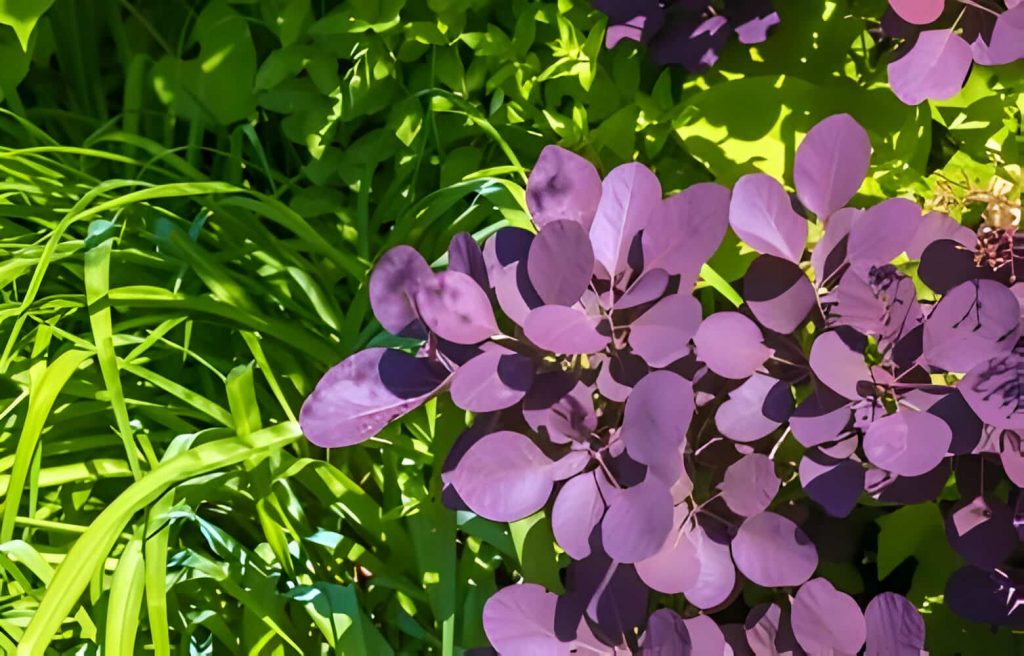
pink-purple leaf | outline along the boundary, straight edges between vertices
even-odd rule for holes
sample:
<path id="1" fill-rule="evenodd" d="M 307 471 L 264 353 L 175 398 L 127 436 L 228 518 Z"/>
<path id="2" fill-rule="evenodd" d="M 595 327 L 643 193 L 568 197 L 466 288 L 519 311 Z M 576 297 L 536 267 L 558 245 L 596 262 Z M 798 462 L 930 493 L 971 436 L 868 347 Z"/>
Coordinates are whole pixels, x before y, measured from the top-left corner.
<path id="1" fill-rule="evenodd" d="M 1015 295 L 1004 285 L 992 280 L 970 280 L 950 290 L 933 309 L 925 323 L 923 340 L 924 356 L 930 364 L 948 371 L 965 372 L 988 359 L 1011 350 L 1020 335 L 1020 305 Z"/>
<path id="2" fill-rule="evenodd" d="M 632 322 L 627 340 L 633 352 L 653 367 L 664 367 L 687 355 L 690 351 L 689 342 L 696 333 L 701 321 L 701 305 L 694 297 L 680 293 L 663 298 Z"/>
<path id="3" fill-rule="evenodd" d="M 817 550 L 800 528 L 789 519 L 771 512 L 764 512 L 748 519 L 741 525 L 732 543 L 733 558 L 739 570 L 749 579 L 759 585 L 767 587 L 784 587 L 800 585 L 810 578 L 818 564 Z"/>
<path id="4" fill-rule="evenodd" d="M 941 15 L 945 7 L 945 0 L 889 0 L 889 4 L 902 19 L 914 25 L 927 25 L 937 20 Z"/>
<path id="5" fill-rule="evenodd" d="M 759 322 L 770 330 L 784 334 L 789 334 L 802 325 L 817 301 L 817 296 L 813 285 L 801 269 L 790 261 L 770 255 L 762 255 L 752 262 L 743 278 L 743 296 L 752 313 Z"/>
<path id="6" fill-rule="evenodd" d="M 958 383 L 958 389 L 970 407 L 982 421 L 997 428 L 1015 430 L 1024 428 L 1024 366 L 1024 359 L 1018 351 L 981 362 Z"/>
<path id="7" fill-rule="evenodd" d="M 916 105 L 926 100 L 946 100 L 956 95 L 962 87 L 969 71 L 973 58 L 971 47 L 965 40 L 950 29 L 940 29 L 921 32 L 915 44 L 906 55 L 890 63 L 888 67 L 889 83 L 897 97 L 907 105 Z"/>
<path id="8" fill-rule="evenodd" d="M 587 233 L 581 225 L 573 221 L 561 220 L 549 223 L 542 228 L 531 244 L 527 261 L 527 269 L 532 286 L 545 304 L 571 305 L 578 301 L 590 283 L 594 265 L 594 256 Z"/>
<path id="9" fill-rule="evenodd" d="M 778 492 L 781 482 L 775 472 L 774 462 L 764 454 L 753 453 L 744 456 L 728 467 L 719 488 L 726 505 L 736 514 L 747 517 L 756 515 L 766 510 Z"/>
<path id="10" fill-rule="evenodd" d="M 369 281 L 369 298 L 374 315 L 384 328 L 389 332 L 396 335 L 416 334 L 419 317 L 415 301 L 416 293 L 422 286 L 431 282 L 434 275 L 423 256 L 410 246 L 401 245 L 393 248 L 384 253 L 375 265 Z M 418 328 L 422 337 L 422 327 Z"/>
<path id="11" fill-rule="evenodd" d="M 718 312 L 706 318 L 700 325 L 694 337 L 698 358 L 703 362 L 715 373 L 726 378 L 737 379 L 745 379 L 762 367 L 773 351 L 764 345 L 761 331 L 753 321 L 738 312 Z"/>
<path id="12" fill-rule="evenodd" d="M 796 152 L 793 175 L 798 197 L 805 206 L 820 217 L 826 217 L 847 204 L 856 193 L 867 174 L 871 155 L 871 144 L 867 133 L 861 125 L 848 114 L 836 114 L 817 123 L 808 133 Z"/>
<path id="13" fill-rule="evenodd" d="M 616 492 L 609 500 L 609 504 L 602 523 L 602 535 L 605 550 L 613 560 L 624 563 L 634 563 L 647 558 L 658 552 L 672 528 L 673 502 L 669 488 L 656 478 L 649 477 L 638 485 Z"/>
<path id="14" fill-rule="evenodd" d="M 438 393 L 447 382 L 449 372 L 433 361 L 414 357 L 403 352 L 381 348 L 371 348 L 358 352 L 327 371 L 304 403 L 300 415 L 300 424 L 305 435 L 313 443 L 323 447 L 351 446 L 370 438 L 391 422 L 418 407 L 425 401 Z"/>
<path id="15" fill-rule="evenodd" d="M 533 310 L 527 315 L 523 325 L 526 337 L 538 347 L 555 353 L 567 355 L 592 354 L 602 350 L 609 344 L 609 336 L 601 332 L 602 318 L 588 315 L 578 308 L 558 305 L 544 305 Z"/>
<path id="16" fill-rule="evenodd" d="M 789 195 L 776 179 L 764 174 L 749 174 L 739 179 L 734 187 L 729 210 L 729 222 L 738 237 L 760 253 L 774 255 L 796 263 L 800 261 L 808 235 L 808 224 L 793 208 Z"/>
<path id="17" fill-rule="evenodd" d="M 865 618 L 855 600 L 847 594 L 839 591 L 825 578 L 815 578 L 804 584 L 797 593 L 792 604 L 791 621 L 795 636 L 801 647 L 810 654 L 857 654 L 864 644 L 867 632 Z"/>
<path id="18" fill-rule="evenodd" d="M 722 434 L 736 442 L 751 442 L 766 436 L 781 425 L 790 415 L 794 404 L 789 385 L 765 374 L 755 373 L 737 388 L 729 392 L 729 399 L 718 408 L 715 415 L 715 422 Z"/>
<path id="19" fill-rule="evenodd" d="M 528 179 L 526 193 L 527 206 L 535 224 L 540 227 L 559 220 L 569 220 L 577 223 L 589 231 L 601 197 L 601 179 L 595 167 L 584 158 L 558 146 L 546 146 L 542 151 Z"/>
<path id="20" fill-rule="evenodd" d="M 416 302 L 424 322 L 432 332 L 445 339 L 458 344 L 475 344 L 499 333 L 490 300 L 484 290 L 468 275 L 454 271 L 446 271 L 436 275 L 432 281 L 420 287 L 416 294 Z"/>
<path id="21" fill-rule="evenodd" d="M 655 590 L 668 594 L 683 594 L 689 602 L 702 609 L 712 608 L 726 601 L 735 586 L 735 571 L 728 543 L 713 540 L 698 522 L 685 519 L 685 508 L 677 509 L 675 521 L 682 527 L 677 531 L 673 531 L 658 553 L 636 564 L 637 572 L 646 584 Z"/>
<path id="22" fill-rule="evenodd" d="M 478 355 L 457 369 L 453 376 L 450 390 L 454 403 L 461 408 L 473 412 L 491 412 L 509 407 L 519 402 L 530 388 L 534 373 L 534 364 L 530 359 L 503 348 L 495 348 Z"/>
<path id="23" fill-rule="evenodd" d="M 810 350 L 809 360 L 811 368 L 819 380 L 831 390 L 844 397 L 852 400 L 860 398 L 857 388 L 858 382 L 871 380 L 871 373 L 862 352 L 855 351 L 844 339 L 838 331 L 829 331 L 822 334 L 816 338 Z"/>
<path id="24" fill-rule="evenodd" d="M 1009 8 L 997 16 L 987 43 L 980 34 L 971 45 L 974 58 L 977 63 L 992 66 L 1009 64 L 1024 59 L 1024 4 Z"/>
<path id="25" fill-rule="evenodd" d="M 911 477 L 923 475 L 937 466 L 946 455 L 952 440 L 952 433 L 948 424 L 938 417 L 929 413 L 905 409 L 901 409 L 894 413 L 876 420 L 867 429 L 864 436 L 863 447 L 866 456 L 872 464 L 901 476 Z"/>
<path id="26" fill-rule="evenodd" d="M 679 193 L 666 198 L 649 221 L 642 235 L 642 246 L 645 269 L 660 268 L 671 274 L 681 275 L 680 288 L 685 292 L 691 289 L 703 264 L 713 255 L 727 232 L 731 191 L 725 187 L 714 183 L 698 183 Z"/>
<path id="27" fill-rule="evenodd" d="M 586 652 L 591 652 L 599 644 L 582 621 L 578 624 L 576 640 L 561 641 L 556 634 L 556 611 L 558 597 L 536 584 L 528 583 L 504 587 L 490 597 L 484 605 L 482 621 L 484 630 L 491 645 L 504 656 L 534 656 L 538 654 L 568 655 L 582 648 Z"/>
<path id="28" fill-rule="evenodd" d="M 655 371 L 646 376 L 637 384 L 626 402 L 620 435 L 630 456 L 638 462 L 651 465 L 668 458 L 678 457 L 678 449 L 684 439 L 695 409 L 692 384 L 677 374 L 669 371 Z"/>
<path id="29" fill-rule="evenodd" d="M 646 226 L 652 215 L 657 212 L 662 201 L 661 185 L 656 176 L 644 165 L 637 163 L 627 163 L 613 169 L 602 182 L 602 190 L 594 221 L 590 229 L 590 236 L 596 260 L 602 264 L 613 280 L 626 269 L 626 260 L 633 238 Z"/>
<path id="30" fill-rule="evenodd" d="M 604 514 L 605 506 L 593 473 L 585 473 L 567 481 L 559 492 L 553 505 L 551 517 L 553 534 L 559 545 L 575 560 L 582 560 L 591 554 L 590 540 L 591 534 Z"/>
<path id="31" fill-rule="evenodd" d="M 924 648 L 925 640 L 925 626 L 923 618 L 911 602 L 901 595 L 890 592 L 884 592 L 875 596 L 868 604 L 864 613 L 866 624 L 866 649 L 865 656 L 920 656 Z"/>
<path id="32" fill-rule="evenodd" d="M 547 502 L 553 487 L 552 462 L 527 436 L 506 430 L 492 433 L 479 440 L 464 455 L 451 475 L 450 479 L 458 494 L 475 513 L 493 521 L 507 522 L 519 520 L 537 511 Z"/>

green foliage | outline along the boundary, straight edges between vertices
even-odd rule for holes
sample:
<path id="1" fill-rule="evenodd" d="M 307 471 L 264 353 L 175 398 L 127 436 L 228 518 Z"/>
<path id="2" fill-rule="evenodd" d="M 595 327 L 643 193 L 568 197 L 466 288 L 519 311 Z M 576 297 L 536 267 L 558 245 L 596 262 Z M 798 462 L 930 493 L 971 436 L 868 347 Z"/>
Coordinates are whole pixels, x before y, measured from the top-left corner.
<path id="1" fill-rule="evenodd" d="M 834 111 L 849 111 L 869 129 L 877 156 L 863 196 L 912 192 L 970 222 L 978 217 L 974 193 L 1001 177 L 1019 194 L 1024 65 L 976 71 L 963 94 L 948 102 L 914 108 L 901 106 L 884 85 L 885 57 L 866 30 L 881 1 L 778 3 L 783 22 L 770 41 L 756 49 L 731 47 L 716 68 L 700 76 L 654 67 L 632 43 L 604 51 L 604 18 L 584 1 L 415 0 L 142 2 L 115 0 L 0 1 L 0 97 L 12 112 L 0 116 L 0 379 L 0 648 L 37 653 L 452 653 L 484 644 L 482 604 L 497 587 L 519 575 L 557 590 L 564 556 L 551 549 L 550 522 L 542 513 L 505 528 L 441 504 L 440 464 L 469 418 L 445 401 L 433 402 L 362 447 L 327 454 L 302 440 L 295 419 L 302 401 L 325 369 L 356 349 L 388 340 L 369 314 L 365 283 L 370 264 L 386 247 L 407 242 L 441 262 L 450 235 L 463 229 L 481 237 L 502 226 L 525 224 L 524 178 L 541 147 L 556 142 L 582 153 L 604 170 L 636 158 L 655 168 L 667 191 L 701 180 L 731 181 L 755 169 L 790 180 L 795 145 L 811 125 Z M 972 639 L 990 640 L 991 653 L 1008 653 L 1008 636 L 965 626 L 941 605 L 939 579 L 953 564 L 936 535 L 937 508 L 926 504 L 879 516 L 877 576 L 887 586 L 911 563 L 910 597 L 928 611 L 929 631 L 961 651 Z M 732 237 L 704 271 L 705 303 L 738 301 L 732 286 L 752 259 Z M 865 585 L 863 572 L 835 573 L 852 592 Z"/>

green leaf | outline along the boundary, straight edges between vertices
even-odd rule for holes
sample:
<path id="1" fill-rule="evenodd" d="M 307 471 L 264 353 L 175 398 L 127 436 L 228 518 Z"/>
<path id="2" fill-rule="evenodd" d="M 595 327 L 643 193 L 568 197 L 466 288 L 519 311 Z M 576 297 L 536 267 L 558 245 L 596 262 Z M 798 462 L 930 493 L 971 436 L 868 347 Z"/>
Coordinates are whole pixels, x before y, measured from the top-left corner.
<path id="1" fill-rule="evenodd" d="M 54 0 L 0 0 L 0 23 L 11 26 L 17 35 L 23 51 L 28 52 L 30 37 L 39 19 L 53 4 Z"/>

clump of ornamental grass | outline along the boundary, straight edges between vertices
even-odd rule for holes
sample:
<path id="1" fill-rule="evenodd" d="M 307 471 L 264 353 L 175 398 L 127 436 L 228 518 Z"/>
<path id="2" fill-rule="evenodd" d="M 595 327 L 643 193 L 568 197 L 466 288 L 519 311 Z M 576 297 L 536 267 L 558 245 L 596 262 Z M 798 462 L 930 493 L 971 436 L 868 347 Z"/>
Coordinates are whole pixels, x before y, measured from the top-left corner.
<path id="1" fill-rule="evenodd" d="M 301 425 L 309 440 L 326 448 L 358 444 L 432 397 L 444 393 L 476 419 L 447 455 L 443 476 L 447 504 L 497 522 L 512 522 L 546 509 L 558 547 L 571 557 L 560 596 L 530 582 L 501 588 L 484 607 L 483 628 L 500 653 L 672 653 L 685 647 L 702 654 L 804 650 L 814 653 L 918 654 L 925 644 L 924 620 L 908 599 L 891 591 L 857 598 L 837 588 L 821 564 L 852 556 L 835 545 L 855 538 L 847 518 L 860 504 L 914 504 L 937 499 L 954 474 L 962 497 L 946 513 L 948 542 L 965 563 L 947 582 L 946 604 L 970 620 L 1020 627 L 1017 517 L 1021 512 L 1024 467 L 1018 430 L 1024 429 L 1024 353 L 1016 273 L 1019 257 L 1012 227 L 974 231 L 901 197 L 862 208 L 849 206 L 869 171 L 870 136 L 846 114 L 828 117 L 810 131 L 795 154 L 795 197 L 770 175 L 746 174 L 731 189 L 705 182 L 666 197 L 655 174 L 638 162 L 619 166 L 602 178 L 588 161 L 559 147 L 545 148 L 529 178 L 526 199 L 536 231 L 502 227 L 480 246 L 466 233 L 451 240 L 447 270 L 435 272 L 413 248 L 399 245 L 380 258 L 368 284 L 373 311 L 385 330 L 419 344 L 416 350 L 372 348 L 356 353 L 327 372 L 301 410 Z M 730 229 L 757 255 L 742 280 L 742 306 L 708 313 L 692 294 L 703 267 Z M 808 250 L 812 224 L 820 238 Z"/>

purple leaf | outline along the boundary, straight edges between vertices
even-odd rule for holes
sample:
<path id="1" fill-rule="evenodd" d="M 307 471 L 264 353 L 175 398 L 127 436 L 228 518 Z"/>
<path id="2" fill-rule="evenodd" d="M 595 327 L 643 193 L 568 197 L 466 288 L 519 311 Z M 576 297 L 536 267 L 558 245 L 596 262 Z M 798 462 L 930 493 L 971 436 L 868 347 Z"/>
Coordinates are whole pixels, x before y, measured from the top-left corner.
<path id="1" fill-rule="evenodd" d="M 769 255 L 762 255 L 752 262 L 743 279 L 744 298 L 753 314 L 761 324 L 771 330 L 784 334 L 789 334 L 803 324 L 808 314 L 815 305 L 817 297 L 813 284 L 798 266 L 787 260 Z"/>
<path id="2" fill-rule="evenodd" d="M 422 286 L 431 282 L 434 275 L 424 258 L 416 250 L 409 246 L 402 245 L 393 248 L 384 253 L 375 266 L 369 280 L 369 298 L 374 315 L 385 329 L 396 335 L 422 336 L 423 332 L 415 302 L 416 293 Z"/>
<path id="3" fill-rule="evenodd" d="M 977 63 L 985 65 L 1005 65 L 1024 59 L 1024 5 L 1019 5 L 1002 12 L 996 19 L 988 43 L 979 35 L 971 44 L 974 59 Z"/>
<path id="4" fill-rule="evenodd" d="M 1005 286 L 990 280 L 971 280 L 951 289 L 933 309 L 924 326 L 924 355 L 930 365 L 954 372 L 966 372 L 981 362 L 1011 350 L 1020 335 L 1020 305 L 1015 295 Z"/>
<path id="5" fill-rule="evenodd" d="M 837 440 L 851 418 L 851 411 L 845 399 L 826 387 L 819 387 L 802 402 L 790 417 L 790 428 L 797 441 L 808 448 Z"/>
<path id="6" fill-rule="evenodd" d="M 706 533 L 700 523 L 685 519 L 686 508 L 680 506 L 677 510 L 675 521 L 683 526 L 677 531 L 673 531 L 658 553 L 636 564 L 636 569 L 643 581 L 653 589 L 668 594 L 683 593 L 689 602 L 702 609 L 712 608 L 726 601 L 735 586 L 735 572 L 728 544 L 714 540 Z"/>
<path id="7" fill-rule="evenodd" d="M 558 146 L 546 146 L 542 151 L 528 179 L 526 193 L 527 206 L 535 224 L 540 227 L 559 220 L 569 220 L 579 224 L 588 232 L 594 219 L 602 193 L 600 177 L 595 167 L 584 158 Z"/>
<path id="8" fill-rule="evenodd" d="M 684 439 L 695 409 L 692 384 L 677 374 L 667 371 L 655 371 L 644 377 L 634 388 L 625 405 L 620 435 L 628 453 L 637 462 L 652 465 L 673 457 L 678 458 L 678 449 Z"/>
<path id="9" fill-rule="evenodd" d="M 616 492 L 609 500 L 609 505 L 602 524 L 602 532 L 604 547 L 609 556 L 618 562 L 633 563 L 643 560 L 657 553 L 665 541 L 672 527 L 673 501 L 668 487 L 658 480 L 650 477 L 638 485 Z"/>
<path id="10" fill-rule="evenodd" d="M 984 423 L 1003 429 L 1024 429 L 1024 358 L 1017 351 L 985 361 L 971 370 L 959 383 L 957 388 L 971 408 Z"/>
<path id="11" fill-rule="evenodd" d="M 482 289 L 486 290 L 491 288 L 487 271 L 487 266 L 481 249 L 469 233 L 461 232 L 453 236 L 448 249 L 448 270 L 463 273 L 472 277 Z"/>
<path id="12" fill-rule="evenodd" d="M 797 593 L 792 604 L 791 621 L 794 634 L 801 647 L 811 654 L 835 653 L 840 654 L 857 654 L 866 640 L 866 624 L 864 616 L 853 597 L 837 590 L 826 578 L 815 578 L 804 584 Z"/>
<path id="13" fill-rule="evenodd" d="M 548 501 L 553 485 L 552 462 L 527 436 L 508 430 L 492 433 L 479 440 L 465 454 L 452 474 L 450 479 L 459 495 L 475 513 L 493 521 L 508 522 L 521 519 L 537 511 Z"/>
<path id="14" fill-rule="evenodd" d="M 568 480 L 559 492 L 554 503 L 551 516 L 553 534 L 559 545 L 575 560 L 582 560 L 591 554 L 590 538 L 593 531 L 600 521 L 605 511 L 605 506 L 593 473 L 586 473 Z"/>
<path id="15" fill-rule="evenodd" d="M 489 641 L 502 655 L 515 656 L 532 656 L 538 654 L 568 654 L 586 644 L 591 649 L 595 641 L 589 631 L 584 624 L 580 622 L 577 640 L 566 642 L 559 640 L 555 633 L 555 618 L 558 596 L 548 592 L 540 585 L 526 583 L 503 588 L 489 598 L 483 608 L 483 627 Z"/>
<path id="16" fill-rule="evenodd" d="M 864 614 L 866 623 L 866 649 L 865 656 L 920 656 L 925 644 L 925 622 L 917 610 L 904 596 L 891 592 L 884 592 L 875 596 L 867 606 Z"/>
<path id="17" fill-rule="evenodd" d="M 648 269 L 636 281 L 632 283 L 622 296 L 613 303 L 614 310 L 624 310 L 648 303 L 661 298 L 668 286 L 670 278 L 669 274 L 663 269 Z"/>
<path id="18" fill-rule="evenodd" d="M 920 260 L 924 252 L 932 243 L 942 240 L 951 240 L 973 251 L 977 243 L 977 235 L 973 230 L 959 223 L 947 215 L 936 211 L 932 211 L 925 214 L 919 221 L 918 227 L 906 251 L 911 259 Z"/>
<path id="19" fill-rule="evenodd" d="M 616 276 L 625 270 L 628 251 L 635 235 L 644 228 L 652 215 L 657 211 L 662 203 L 660 182 L 650 169 L 638 163 L 627 163 L 614 168 L 602 182 L 601 194 L 594 221 L 590 229 L 590 236 L 596 260 L 601 263 L 614 280 Z"/>
<path id="20" fill-rule="evenodd" d="M 796 263 L 800 261 L 808 235 L 808 222 L 794 211 L 788 193 L 774 178 L 764 174 L 749 174 L 739 179 L 734 186 L 729 212 L 729 222 L 738 237 L 760 253 L 774 255 Z"/>
<path id="21" fill-rule="evenodd" d="M 832 296 L 834 324 L 849 326 L 862 333 L 894 341 L 913 330 L 923 319 L 922 311 L 916 299 L 916 291 L 913 280 L 899 272 L 891 263 L 880 266 L 872 266 L 865 276 L 852 269 L 843 275 Z"/>
<path id="22" fill-rule="evenodd" d="M 589 316 L 579 309 L 558 305 L 544 305 L 533 310 L 528 314 L 523 325 L 526 337 L 539 348 L 559 354 L 570 355 L 590 354 L 599 352 L 608 345 L 609 337 L 598 330 L 603 321 L 600 317 Z"/>
<path id="23" fill-rule="evenodd" d="M 776 474 L 773 461 L 763 454 L 753 453 L 745 456 L 728 467 L 722 481 L 718 487 L 727 506 L 736 514 L 747 517 L 756 515 L 766 510 L 775 497 L 780 487 L 780 480 Z"/>
<path id="24" fill-rule="evenodd" d="M 510 266 L 526 260 L 531 244 L 536 235 L 522 228 L 503 227 L 486 240 L 483 249 L 483 256 L 492 285 L 494 284 L 494 277 L 497 272 Z"/>
<path id="25" fill-rule="evenodd" d="M 624 402 L 630 394 L 633 386 L 651 370 L 641 358 L 628 352 L 619 351 L 610 355 L 594 355 L 591 361 L 592 366 L 600 366 L 596 383 L 598 390 L 606 399 L 617 402 Z"/>
<path id="26" fill-rule="evenodd" d="M 633 352 L 653 367 L 664 367 L 687 355 L 690 351 L 689 342 L 696 333 L 701 321 L 701 308 L 699 302 L 691 296 L 679 293 L 663 298 L 632 322 L 628 338 L 628 342 Z"/>
<path id="27" fill-rule="evenodd" d="M 499 347 L 480 354 L 456 370 L 453 376 L 450 390 L 453 400 L 458 407 L 473 412 L 490 412 L 510 407 L 520 401 L 529 389 L 534 376 L 534 364 L 529 358 Z"/>
<path id="28" fill-rule="evenodd" d="M 683 620 L 674 610 L 663 608 L 654 612 L 650 617 L 641 643 L 640 656 L 686 656 L 702 654 L 713 655 L 726 654 L 725 636 L 714 620 L 704 614 Z"/>
<path id="29" fill-rule="evenodd" d="M 766 436 L 781 425 L 791 414 L 794 404 L 789 385 L 784 382 L 763 374 L 755 373 L 729 394 L 729 399 L 718 408 L 715 415 L 715 422 L 722 434 L 738 442 L 751 442 Z"/>
<path id="30" fill-rule="evenodd" d="M 914 239 L 921 225 L 922 210 L 915 202 L 901 198 L 891 198 L 875 205 L 851 223 L 847 247 L 847 260 L 851 263 L 851 267 L 865 279 L 873 266 L 888 264 L 902 253 L 913 246 Z"/>
<path id="31" fill-rule="evenodd" d="M 894 413 L 877 420 L 867 428 L 862 442 L 865 455 L 872 464 L 901 476 L 913 477 L 925 474 L 942 462 L 952 441 L 952 433 L 947 423 L 932 414 L 905 409 L 900 409 Z"/>
<path id="32" fill-rule="evenodd" d="M 826 217 L 847 204 L 856 193 L 867 174 L 871 156 L 871 144 L 867 133 L 861 125 L 848 114 L 838 114 L 829 117 L 816 124 L 808 133 L 796 152 L 793 176 L 799 198 L 806 207 L 820 217 Z"/>
<path id="33" fill-rule="evenodd" d="M 751 609 L 747 616 L 745 623 L 745 630 L 747 641 L 754 655 L 761 656 L 798 655 L 800 649 L 793 634 L 788 611 L 784 611 L 775 603 L 763 603 Z"/>
<path id="34" fill-rule="evenodd" d="M 755 323 L 745 316 L 737 312 L 718 312 L 706 318 L 701 324 L 694 337 L 698 358 L 717 374 L 726 378 L 743 379 L 748 377 L 760 368 L 771 355 L 773 350 L 764 345 L 761 332 Z"/>
<path id="35" fill-rule="evenodd" d="M 838 331 L 828 331 L 818 336 L 812 345 L 809 357 L 810 366 L 817 378 L 831 390 L 848 399 L 854 400 L 860 398 L 857 388 L 857 382 L 873 379 L 862 352 L 854 351 Z"/>
<path id="36" fill-rule="evenodd" d="M 642 245 L 645 269 L 660 268 L 671 274 L 681 275 L 680 290 L 689 291 L 695 282 L 701 267 L 716 251 L 726 233 L 728 226 L 730 192 L 726 187 L 713 183 L 698 183 L 665 199 L 650 219 L 642 235 Z"/>
<path id="37" fill-rule="evenodd" d="M 865 485 L 865 470 L 860 464 L 848 459 L 837 460 L 811 449 L 806 452 L 799 465 L 799 474 L 800 484 L 809 498 L 819 504 L 830 516 L 840 518 L 847 517 L 856 505 Z"/>
<path id="38" fill-rule="evenodd" d="M 986 569 L 998 568 L 1017 548 L 1019 541 L 1014 525 L 1013 512 L 1009 506 L 996 500 L 978 496 L 973 499 L 962 501 L 953 507 L 946 521 L 946 533 L 950 546 L 971 565 Z"/>
<path id="39" fill-rule="evenodd" d="M 529 279 L 525 262 L 519 262 L 494 270 L 491 275 L 491 280 L 494 285 L 495 296 L 499 306 L 506 316 L 521 327 L 531 310 L 544 305 Z"/>
<path id="40" fill-rule="evenodd" d="M 594 265 L 594 256 L 587 233 L 581 225 L 572 221 L 563 220 L 550 222 L 542 228 L 531 244 L 527 262 L 527 269 L 532 286 L 545 304 L 563 305 L 568 306 L 577 302 L 590 283 Z"/>
<path id="41" fill-rule="evenodd" d="M 370 348 L 350 356 L 327 372 L 304 403 L 300 415 L 300 424 L 305 435 L 313 443 L 323 447 L 350 446 L 365 441 L 391 422 L 416 408 L 440 391 L 447 381 L 448 373 L 441 365 L 429 360 L 416 358 L 403 352 L 381 348 Z"/>
<path id="42" fill-rule="evenodd" d="M 864 214 L 864 210 L 852 208 L 844 208 L 836 211 L 827 221 L 824 234 L 812 250 L 810 255 L 811 267 L 815 273 L 815 284 L 819 287 L 825 287 L 835 282 L 837 273 L 845 269 L 840 268 L 846 261 L 846 248 L 848 244 L 848 236 L 853 223 L 858 220 Z"/>
<path id="43" fill-rule="evenodd" d="M 749 579 L 759 585 L 767 587 L 784 587 L 800 585 L 809 579 L 817 567 L 818 557 L 815 547 L 800 528 L 790 520 L 774 513 L 765 512 L 748 519 L 741 525 L 732 543 L 733 558 L 738 569 Z"/>
<path id="44" fill-rule="evenodd" d="M 970 46 L 964 39 L 948 28 L 921 32 L 915 44 L 906 55 L 888 64 L 889 83 L 897 97 L 907 105 L 916 105 L 926 100 L 945 100 L 953 97 L 960 91 L 967 77 L 973 58 Z"/>
<path id="45" fill-rule="evenodd" d="M 416 295 L 416 302 L 424 322 L 430 330 L 443 338 L 458 344 L 475 344 L 499 333 L 489 298 L 482 288 L 468 275 L 453 271 L 446 271 L 436 275 L 432 281 L 421 286 Z"/>
<path id="46" fill-rule="evenodd" d="M 926 25 L 935 21 L 941 16 L 945 7 L 945 0 L 889 0 L 890 7 L 904 20 L 915 25 Z"/>
<path id="47" fill-rule="evenodd" d="M 569 374 L 561 371 L 556 371 L 536 375 L 530 390 L 523 402 L 523 416 L 529 426 L 536 431 L 546 429 L 548 438 L 557 443 L 586 440 L 596 428 L 597 423 L 591 389 Z"/>
<path id="48" fill-rule="evenodd" d="M 948 579 L 945 591 L 945 602 L 955 613 L 971 621 L 986 624 L 1008 625 L 1017 629 L 1024 628 L 1024 595 L 1021 591 L 1021 586 L 1004 572 L 999 570 L 991 571 L 968 566 L 954 572 Z"/>

